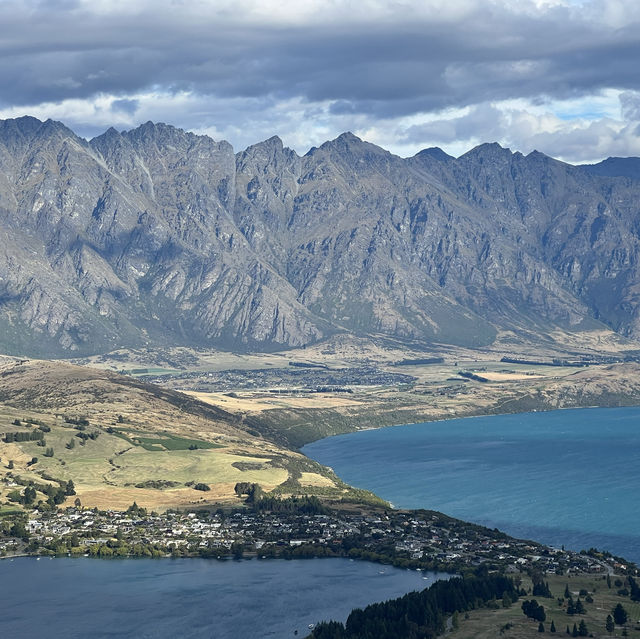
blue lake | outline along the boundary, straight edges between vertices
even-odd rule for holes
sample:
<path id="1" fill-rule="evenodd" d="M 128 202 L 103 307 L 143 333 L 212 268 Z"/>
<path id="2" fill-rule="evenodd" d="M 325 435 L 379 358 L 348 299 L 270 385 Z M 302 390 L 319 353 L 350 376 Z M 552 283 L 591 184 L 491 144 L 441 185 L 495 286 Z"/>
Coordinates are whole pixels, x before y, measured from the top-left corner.
<path id="1" fill-rule="evenodd" d="M 399 507 L 438 510 L 452 516 L 498 528 L 512 535 L 578 550 L 593 547 L 604 549 L 640 563 L 640 511 L 637 504 L 640 491 L 640 407 L 626 408 L 582 409 L 460 419 L 364 431 L 317 441 L 303 448 L 305 454 L 330 467 L 347 483 L 371 490 Z"/>
<path id="2" fill-rule="evenodd" d="M 107 560 L 76 558 L 40 559 L 20 558 L 0 561 L 0 636 L 4 639 L 87 639 L 103 639 L 119 637 L 142 639 L 262 639 L 273 637 L 282 638 L 308 635 L 308 624 L 328 619 L 345 620 L 352 609 L 430 586 L 439 575 L 341 559 L 216 561 L 199 559 Z"/>

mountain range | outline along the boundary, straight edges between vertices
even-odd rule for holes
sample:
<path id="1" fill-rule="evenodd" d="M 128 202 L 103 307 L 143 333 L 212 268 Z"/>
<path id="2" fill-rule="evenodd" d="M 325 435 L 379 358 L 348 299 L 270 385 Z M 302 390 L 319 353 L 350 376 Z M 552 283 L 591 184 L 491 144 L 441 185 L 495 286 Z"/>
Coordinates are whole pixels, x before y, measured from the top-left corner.
<path id="1" fill-rule="evenodd" d="M 0 121 L 0 352 L 44 357 L 104 352 L 125 346 L 164 344 L 248 350 L 270 350 L 307 345 L 339 333 L 388 337 L 426 349 L 433 343 L 477 347 L 489 344 L 501 333 L 545 341 L 556 331 L 611 330 L 631 339 L 640 339 L 640 158 L 610 158 L 596 165 L 572 166 L 535 151 L 526 156 L 494 144 L 482 144 L 456 159 L 436 147 L 402 159 L 347 132 L 300 156 L 275 136 L 236 154 L 230 144 L 151 122 L 122 133 L 112 128 L 88 142 L 59 122 L 24 117 Z"/>

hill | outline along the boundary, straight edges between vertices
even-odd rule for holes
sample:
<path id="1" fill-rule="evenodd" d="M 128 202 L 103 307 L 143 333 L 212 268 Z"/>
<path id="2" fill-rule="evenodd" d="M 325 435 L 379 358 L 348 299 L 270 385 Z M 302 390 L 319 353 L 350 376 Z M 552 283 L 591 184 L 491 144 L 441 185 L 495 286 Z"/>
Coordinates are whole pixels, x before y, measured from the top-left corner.
<path id="1" fill-rule="evenodd" d="M 328 470 L 303 456 L 262 438 L 257 431 L 248 431 L 239 417 L 178 392 L 160 388 L 122 375 L 63 363 L 30 360 L 9 363 L 0 367 L 0 478 L 4 485 L 1 499 L 5 502 L 11 490 L 33 481 L 38 487 L 37 500 L 47 498 L 42 488 L 72 480 L 78 498 L 84 506 L 125 508 L 135 501 L 142 506 L 158 509 L 185 506 L 191 507 L 223 502 L 241 503 L 233 488 L 238 482 L 255 483 L 274 494 L 319 493 L 336 498 L 355 494 Z M 68 497 L 72 505 L 76 497 Z"/>

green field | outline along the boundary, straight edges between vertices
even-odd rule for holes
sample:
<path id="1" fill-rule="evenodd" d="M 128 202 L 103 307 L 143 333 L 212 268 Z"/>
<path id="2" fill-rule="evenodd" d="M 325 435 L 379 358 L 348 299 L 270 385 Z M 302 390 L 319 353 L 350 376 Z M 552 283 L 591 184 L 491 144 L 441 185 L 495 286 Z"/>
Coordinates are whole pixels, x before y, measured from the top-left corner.
<path id="1" fill-rule="evenodd" d="M 223 446 L 201 440 L 189 439 L 166 434 L 161 437 L 154 438 L 137 436 L 133 437 L 134 443 L 140 442 L 140 444 L 145 450 L 152 451 L 166 450 L 175 451 L 182 450 L 205 449 L 221 448 Z"/>

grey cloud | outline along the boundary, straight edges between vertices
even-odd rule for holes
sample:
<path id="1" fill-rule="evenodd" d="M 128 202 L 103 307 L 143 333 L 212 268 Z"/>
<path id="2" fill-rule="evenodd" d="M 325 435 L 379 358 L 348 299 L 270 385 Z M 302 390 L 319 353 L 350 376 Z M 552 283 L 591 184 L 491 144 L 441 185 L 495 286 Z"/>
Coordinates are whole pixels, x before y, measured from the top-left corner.
<path id="1" fill-rule="evenodd" d="M 640 120 L 640 92 L 627 91 L 621 94 L 619 98 L 620 99 L 622 114 L 625 120 L 633 120 L 637 121 Z"/>
<path id="2" fill-rule="evenodd" d="M 427 139 L 430 143 L 443 144 L 449 144 L 455 141 L 462 141 L 480 137 L 484 140 L 504 139 L 506 124 L 505 114 L 490 104 L 486 103 L 473 107 L 469 113 L 455 118 L 441 119 L 422 124 L 409 127 L 400 138 L 402 142 L 420 142 Z"/>
<path id="3" fill-rule="evenodd" d="M 534 14 L 515 13 L 497 4 L 482 4 L 467 22 L 412 20 L 411 15 L 382 25 L 353 20 L 343 24 L 306 24 L 299 26 L 255 25 L 239 15 L 222 18 L 168 10 L 142 11 L 136 15 L 93 14 L 71 2 L 3 3 L 0 10 L 0 106 L 26 105 L 69 98 L 88 98 L 104 92 L 125 98 L 155 86 L 170 91 L 189 90 L 201 95 L 224 99 L 274 97 L 282 100 L 297 97 L 310 102 L 333 101 L 334 114 L 366 114 L 384 118 L 517 97 L 541 100 L 582 95 L 609 87 L 640 91 L 640 78 L 636 68 L 640 53 L 637 24 L 615 30 L 562 7 Z"/>
<path id="4" fill-rule="evenodd" d="M 122 112 L 127 114 L 132 115 L 136 112 L 139 106 L 139 100 L 131 99 L 120 99 L 112 101 L 111 106 L 112 110 Z"/>
<path id="5" fill-rule="evenodd" d="M 626 126 L 621 130 L 605 120 L 595 121 L 584 127 L 573 128 L 555 132 L 542 132 L 520 139 L 517 132 L 514 133 L 519 148 L 525 150 L 537 149 L 553 157 L 557 157 L 569 162 L 578 163 L 593 162 L 608 156 L 640 156 L 640 139 L 636 126 Z"/>

